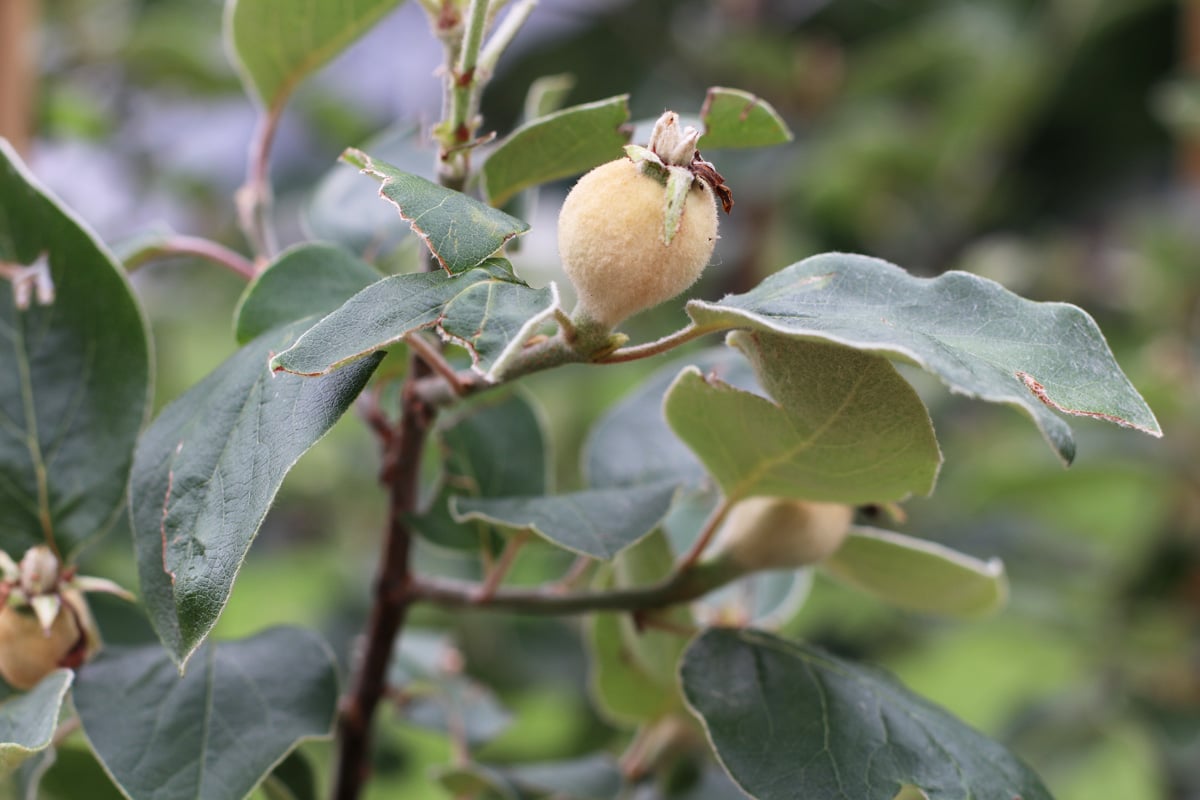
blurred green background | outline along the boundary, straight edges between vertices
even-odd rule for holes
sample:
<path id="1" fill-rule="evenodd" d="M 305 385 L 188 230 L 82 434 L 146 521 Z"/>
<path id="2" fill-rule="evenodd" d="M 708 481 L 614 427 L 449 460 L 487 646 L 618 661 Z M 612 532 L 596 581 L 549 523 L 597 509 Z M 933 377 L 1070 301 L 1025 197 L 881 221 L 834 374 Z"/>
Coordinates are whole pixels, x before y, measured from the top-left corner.
<path id="1" fill-rule="evenodd" d="M 518 123 L 529 84 L 542 74 L 571 74 L 571 104 L 629 92 L 635 120 L 669 109 L 695 114 L 710 84 L 744 88 L 772 102 L 797 133 L 793 144 L 765 151 L 707 153 L 733 188 L 737 204 L 695 296 L 718 298 L 812 253 L 837 249 L 877 255 L 924 276 L 966 268 L 1032 298 L 1076 302 L 1095 316 L 1121 363 L 1160 418 L 1162 441 L 1079 419 L 1077 462 L 1065 472 L 1026 419 L 1010 409 L 971 403 L 916 375 L 947 457 L 936 495 L 909 501 L 903 531 L 1006 562 L 1013 586 L 1010 608 L 986 622 L 951 624 L 894 611 L 822 579 L 785 630 L 847 655 L 886 665 L 913 687 L 1014 748 L 1041 773 L 1059 800 L 1200 799 L 1200 415 L 1200 3 L 1157 0 L 859 0 L 725 0 L 697 1 L 543 0 L 484 97 L 485 130 L 507 131 Z M 33 169 L 111 243 L 164 226 L 243 249 L 231 199 L 242 178 L 254 112 L 223 52 L 219 0 L 44 0 Z M 320 628 L 346 660 L 364 615 L 385 502 L 376 485 L 373 441 L 351 414 L 288 477 L 215 635 L 235 638 L 286 621 Z M 286 243 L 308 237 L 311 191 L 341 152 L 389 126 L 427 130 L 439 117 L 439 48 L 411 2 L 300 90 L 284 120 L 273 165 L 280 228 Z M 607 725 L 587 702 L 585 657 L 576 622 L 419 613 L 413 625 L 453 629 L 468 671 L 493 686 L 515 720 L 481 755 L 495 761 L 544 760 L 620 748 L 628 734 Z M 229 323 L 241 282 L 207 265 L 179 260 L 146 267 L 135 276 L 156 334 L 159 407 L 235 350 Z M 591 422 L 658 363 L 637 363 L 613 368 L 569 368 L 528 382 L 553 428 L 559 488 L 578 486 L 578 448 Z M 446 738 L 385 713 L 373 797 L 440 798 L 426 771 L 451 755 Z M 524 212 L 536 227 L 512 260 L 534 284 L 557 278 L 553 224 L 566 184 L 546 188 Z M 115 530 L 86 555 L 85 571 L 136 583 L 127 531 Z M 97 599 L 109 641 L 136 641 L 146 633 L 127 609 Z M 45 784 L 46 797 L 67 797 L 87 766 L 67 748 Z M 682 323 L 681 304 L 627 324 L 635 340 L 658 336 Z M 535 553 L 520 567 L 526 577 L 563 568 L 561 560 Z M 414 243 L 400 238 L 392 264 L 413 258 Z M 328 756 L 320 743 L 306 746 L 318 763 Z"/>

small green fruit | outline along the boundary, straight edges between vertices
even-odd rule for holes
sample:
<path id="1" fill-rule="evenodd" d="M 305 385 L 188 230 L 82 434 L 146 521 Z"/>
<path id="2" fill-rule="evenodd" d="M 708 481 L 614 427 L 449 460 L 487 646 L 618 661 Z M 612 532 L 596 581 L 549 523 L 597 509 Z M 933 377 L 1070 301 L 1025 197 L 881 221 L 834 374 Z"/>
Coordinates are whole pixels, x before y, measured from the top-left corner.
<path id="1" fill-rule="evenodd" d="M 791 569 L 820 562 L 838 549 L 848 534 L 854 512 L 850 505 L 804 501 L 770 497 L 753 497 L 738 503 L 731 511 L 714 546 L 714 559 L 729 564 L 742 574 L 769 569 Z"/>

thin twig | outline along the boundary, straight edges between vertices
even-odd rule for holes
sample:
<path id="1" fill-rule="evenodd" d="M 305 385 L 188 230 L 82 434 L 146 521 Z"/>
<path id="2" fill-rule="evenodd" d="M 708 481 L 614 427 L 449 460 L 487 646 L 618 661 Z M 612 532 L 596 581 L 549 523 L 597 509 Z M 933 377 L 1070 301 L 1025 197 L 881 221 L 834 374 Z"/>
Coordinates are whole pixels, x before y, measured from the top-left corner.
<path id="1" fill-rule="evenodd" d="M 138 250 L 124 260 L 125 269 L 131 272 L 152 261 L 165 258 L 188 256 L 196 257 L 225 268 L 246 279 L 252 279 L 256 272 L 254 264 L 239 253 L 210 240 L 189 236 L 171 236 L 145 248 Z"/>
<path id="2" fill-rule="evenodd" d="M 633 346 L 620 348 L 596 360 L 599 363 L 619 363 L 631 361 L 658 355 L 707 334 L 727 329 L 729 325 L 719 324 L 700 326 L 692 323 L 687 326 L 671 334 L 656 341 Z"/>
<path id="3" fill-rule="evenodd" d="M 484 603 L 494 596 L 510 570 L 519 552 L 529 539 L 531 534 L 526 529 L 518 532 L 508 539 L 499 559 L 492 565 L 479 589 L 477 602 Z"/>
<path id="4" fill-rule="evenodd" d="M 593 562 L 591 558 L 580 555 L 573 562 L 569 569 L 557 580 L 547 586 L 547 590 L 561 593 L 565 593 L 578 581 L 584 576 Z"/>
<path id="5" fill-rule="evenodd" d="M 460 397 L 465 396 L 468 392 L 468 384 L 475 382 L 468 379 L 469 373 L 459 373 L 445 358 L 440 349 L 433 345 L 419 332 L 413 332 L 404 337 L 405 342 L 420 359 L 438 376 L 444 380 L 454 394 Z"/>
<path id="6" fill-rule="evenodd" d="M 500 58 L 534 10 L 538 0 L 521 0 L 512 9 L 492 34 L 479 56 L 477 70 L 484 75 L 484 81 L 491 77 Z"/>
<path id="7" fill-rule="evenodd" d="M 722 497 L 721 502 L 713 509 L 689 551 L 680 559 L 675 568 L 677 573 L 685 573 L 696 565 L 705 550 L 721 526 L 733 505 L 728 498 Z"/>
<path id="8" fill-rule="evenodd" d="M 278 249 L 271 213 L 273 198 L 269 175 L 270 153 L 282 114 L 284 103 L 280 100 L 261 114 L 250 148 L 246 182 L 238 191 L 236 197 L 240 225 L 255 254 L 256 265 L 260 270 L 273 258 Z"/>

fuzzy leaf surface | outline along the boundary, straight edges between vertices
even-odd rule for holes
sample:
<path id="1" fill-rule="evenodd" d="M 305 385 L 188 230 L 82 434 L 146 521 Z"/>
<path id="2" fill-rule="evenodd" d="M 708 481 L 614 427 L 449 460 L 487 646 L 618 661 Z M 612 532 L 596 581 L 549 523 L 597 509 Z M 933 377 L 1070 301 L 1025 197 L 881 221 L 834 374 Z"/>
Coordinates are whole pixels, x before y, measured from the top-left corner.
<path id="1" fill-rule="evenodd" d="M 760 378 L 779 404 L 704 376 L 694 368 L 683 370 L 669 391 L 665 401 L 666 417 L 676 433 L 696 453 L 731 501 L 759 495 L 853 504 L 901 499 L 912 493 L 926 494 L 932 490 L 941 458 L 928 414 L 913 389 L 885 359 L 838 346 L 785 340 L 781 337 L 743 335 L 732 340 L 752 358 Z"/>
<path id="2" fill-rule="evenodd" d="M 401 341 L 407 334 L 422 330 L 433 330 L 470 351 L 475 369 L 489 376 L 499 373 L 538 327 L 552 318 L 559 301 L 554 286 L 535 290 L 515 277 L 507 261 L 492 258 L 478 268 L 456 276 L 438 272 L 395 275 L 379 281 L 362 290 L 311 328 L 293 346 L 271 359 L 272 369 L 310 376 L 327 374 L 363 357 Z"/>
<path id="3" fill-rule="evenodd" d="M 292 0 L 230 0 L 226 7 L 225 32 L 227 47 L 248 91 L 266 109 L 277 111 L 301 81 L 340 53 L 398 5 L 403 0 L 307 0 L 302 9 Z"/>
<path id="4" fill-rule="evenodd" d="M 703 149 L 764 147 L 781 144 L 791 141 L 793 136 L 787 125 L 772 106 L 764 100 L 742 90 L 719 87 L 712 87 L 708 91 L 701 113 L 703 132 L 698 144 Z"/>
<path id="5" fill-rule="evenodd" d="M 757 800 L 790 800 L 796 797 L 819 797 L 831 800 L 892 800 L 905 784 L 920 788 L 930 800 L 1051 800 L 1051 796 L 1036 775 L 1005 748 L 909 690 L 882 671 L 838 659 L 821 650 L 754 630 L 708 629 L 689 645 L 680 671 L 687 702 L 704 724 L 720 761 L 744 791 Z"/>
<path id="6" fill-rule="evenodd" d="M 579 174 L 608 161 L 622 157 L 624 145 L 629 144 L 630 132 L 626 125 L 629 119 L 628 94 L 565 109 L 532 120 L 513 131 L 491 152 L 481 170 L 486 194 L 492 205 L 501 206 L 519 192 L 536 185 Z"/>
<path id="7" fill-rule="evenodd" d="M 25 759 L 49 747 L 53 738 L 64 699 L 74 677 L 74 672 L 61 668 L 49 674 L 28 692 L 11 697 L 0 705 L 0 776 L 6 775 Z"/>
<path id="8" fill-rule="evenodd" d="M 287 348 L 309 324 L 312 318 L 263 333 L 224 362 L 209 375 L 163 409 L 141 438 L 135 455 L 131 491 L 132 524 L 142 593 L 154 630 L 177 662 L 183 664 L 216 623 L 229 597 L 235 577 L 285 475 L 298 459 L 327 432 L 360 392 L 380 359 L 370 358 L 330 376 L 314 379 L 271 373 L 266 366 L 271 354 Z"/>
<path id="9" fill-rule="evenodd" d="M 832 253 L 810 257 L 773 275 L 746 294 L 729 296 L 716 303 L 691 301 L 687 311 L 699 326 L 745 327 L 798 338 L 825 341 L 912 363 L 934 374 L 957 393 L 1016 406 L 1032 418 L 1063 462 L 1070 464 L 1076 451 L 1071 429 L 1057 412 L 1101 419 L 1158 436 L 1162 433 L 1152 411 L 1121 371 L 1096 324 L 1086 312 L 1069 304 L 1035 302 L 1020 297 L 989 280 L 961 272 L 949 272 L 932 279 L 914 277 L 892 264 L 866 256 Z"/>
<path id="10" fill-rule="evenodd" d="M 190 669 L 182 677 L 172 659 L 158 646 L 110 648 L 81 671 L 72 696 L 86 736 L 111 775 L 132 800 L 239 800 L 247 796 L 301 740 L 329 736 L 335 716 L 339 690 L 334 656 L 317 634 L 297 628 L 274 628 L 248 639 L 231 642 L 208 642 L 198 653 Z"/>
<path id="11" fill-rule="evenodd" d="M 381 182 L 380 196 L 395 206 L 401 217 L 423 241 L 445 271 L 453 276 L 481 265 L 511 239 L 529 230 L 528 224 L 462 193 L 447 188 L 414 174 L 405 172 L 385 162 L 373 159 L 362 151 L 346 150 L 342 158 Z"/>
<path id="12" fill-rule="evenodd" d="M 51 303 L 42 305 L 32 290 L 28 308 L 17 308 L 14 288 L 0 271 L 0 547 L 18 559 L 29 546 L 52 543 L 66 556 L 90 538 L 108 529 L 123 505 L 134 443 L 148 411 L 151 375 L 150 350 L 145 319 L 123 273 L 89 230 L 36 182 L 6 142 L 0 140 L 0 268 L 7 270 L 40 263 L 46 266 L 55 293 Z"/>
<path id="13" fill-rule="evenodd" d="M 340 247 L 319 243 L 299 245 L 288 250 L 252 281 L 240 299 L 235 316 L 235 329 L 238 343 L 243 345 L 274 327 L 316 314 L 322 314 L 346 301 L 359 291 L 382 278 L 381 274 L 370 265 Z"/>
<path id="14" fill-rule="evenodd" d="M 1001 609 L 1007 598 L 1007 582 L 1003 565 L 998 559 L 984 561 L 958 552 L 943 545 L 889 531 L 856 526 L 837 551 L 821 563 L 821 568 L 841 581 L 897 607 L 919 612 L 970 619 L 987 615 Z"/>
<path id="15" fill-rule="evenodd" d="M 651 532 L 667 514 L 678 484 L 671 480 L 647 485 L 585 490 L 557 495 L 479 498 L 456 497 L 451 501 L 451 508 L 455 518 L 461 522 L 480 520 L 519 529 L 529 529 L 551 542 L 568 550 L 600 560 L 609 560 Z"/>

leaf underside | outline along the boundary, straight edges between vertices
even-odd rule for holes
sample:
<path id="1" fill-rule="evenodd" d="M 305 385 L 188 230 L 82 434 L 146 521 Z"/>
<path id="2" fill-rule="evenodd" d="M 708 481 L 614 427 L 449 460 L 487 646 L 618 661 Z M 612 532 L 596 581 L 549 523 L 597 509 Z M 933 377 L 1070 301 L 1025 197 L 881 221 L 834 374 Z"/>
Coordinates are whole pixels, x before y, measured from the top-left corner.
<path id="1" fill-rule="evenodd" d="M 892 800 L 904 785 L 918 786 L 930 800 L 1052 800 L 1039 778 L 1010 752 L 931 703 L 910 692 L 884 672 L 834 658 L 821 650 L 754 630 L 709 629 L 692 642 L 685 654 L 681 674 L 687 702 L 704 724 L 719 759 L 742 789 L 757 800 L 791 800 L 797 796 L 847 800 Z"/>
<path id="2" fill-rule="evenodd" d="M 73 671 L 63 669 L 54 671 L 45 677 L 29 692 L 12 697 L 0 705 L 0 777 L 5 776 L 25 759 L 50 746 L 57 725 L 62 704 L 74 677 Z"/>
<path id="3" fill-rule="evenodd" d="M 804 339 L 821 340 L 912 363 L 936 375 L 954 391 L 985 400 L 1017 406 L 1032 418 L 1065 464 L 1074 458 L 1075 444 L 1069 426 L 1055 411 L 1104 420 L 1158 436 L 1162 434 L 1151 410 L 1119 368 L 1094 320 L 1078 307 L 1059 303 L 1040 303 L 1021 298 L 989 280 L 961 272 L 949 272 L 932 279 L 914 277 L 892 264 L 866 256 L 832 253 L 815 256 L 787 267 L 745 294 L 728 296 L 717 303 L 691 301 L 687 312 L 699 326 L 748 328 Z"/>

